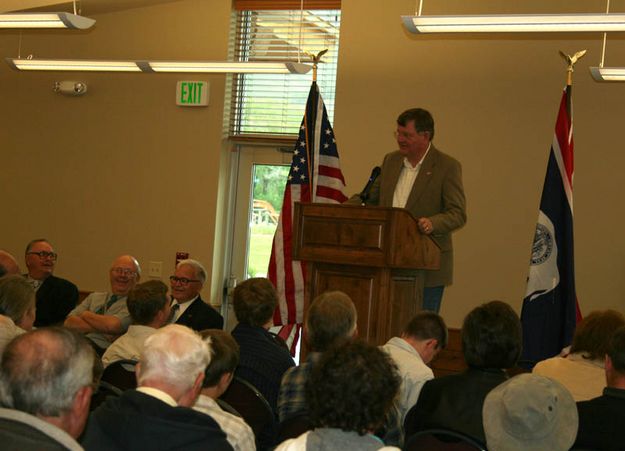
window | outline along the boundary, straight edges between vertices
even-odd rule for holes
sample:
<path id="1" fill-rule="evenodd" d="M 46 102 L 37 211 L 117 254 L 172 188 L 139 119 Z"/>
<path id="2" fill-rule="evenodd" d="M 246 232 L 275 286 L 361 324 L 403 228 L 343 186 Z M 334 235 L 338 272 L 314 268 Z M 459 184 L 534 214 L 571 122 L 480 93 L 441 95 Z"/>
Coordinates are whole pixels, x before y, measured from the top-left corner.
<path id="1" fill-rule="evenodd" d="M 298 51 L 302 62 L 311 61 L 307 53 L 316 54 L 325 49 L 329 49 L 319 66 L 317 79 L 329 116 L 333 120 L 340 19 L 340 1 L 321 2 L 328 7 L 333 5 L 338 9 L 306 9 L 302 12 L 299 8 L 300 1 L 278 3 L 293 3 L 293 9 L 243 9 L 257 6 L 260 2 L 238 1 L 234 24 L 233 59 L 244 61 L 275 60 L 298 61 Z M 228 131 L 230 136 L 279 135 L 296 135 L 302 119 L 305 104 L 312 80 L 312 71 L 305 75 L 281 74 L 240 74 L 235 76 L 232 86 L 232 97 Z M 274 2 L 264 1 L 263 8 Z"/>

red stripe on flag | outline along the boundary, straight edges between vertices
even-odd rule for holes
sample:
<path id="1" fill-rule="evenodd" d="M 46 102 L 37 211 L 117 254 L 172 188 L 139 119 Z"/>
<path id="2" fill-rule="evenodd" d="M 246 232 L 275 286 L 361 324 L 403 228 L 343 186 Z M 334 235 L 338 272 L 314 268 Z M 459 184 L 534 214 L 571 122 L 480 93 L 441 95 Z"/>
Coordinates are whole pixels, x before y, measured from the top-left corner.
<path id="1" fill-rule="evenodd" d="M 337 203 L 341 203 L 346 202 L 347 198 L 342 191 L 326 186 L 317 186 L 317 196 L 320 197 L 336 201 Z M 322 199 L 317 199 L 320 201 Z"/>
<path id="2" fill-rule="evenodd" d="M 573 181 L 574 163 L 574 146 L 571 131 L 572 124 L 567 105 L 567 96 L 565 92 L 562 98 L 560 105 L 558 116 L 556 121 L 555 134 L 558 141 L 569 185 L 572 186 Z"/>
<path id="3" fill-rule="evenodd" d="M 340 180 L 343 184 L 345 183 L 343 175 L 340 169 L 341 168 L 337 168 L 328 166 L 320 165 L 319 168 L 319 175 L 324 176 L 331 177 Z"/>

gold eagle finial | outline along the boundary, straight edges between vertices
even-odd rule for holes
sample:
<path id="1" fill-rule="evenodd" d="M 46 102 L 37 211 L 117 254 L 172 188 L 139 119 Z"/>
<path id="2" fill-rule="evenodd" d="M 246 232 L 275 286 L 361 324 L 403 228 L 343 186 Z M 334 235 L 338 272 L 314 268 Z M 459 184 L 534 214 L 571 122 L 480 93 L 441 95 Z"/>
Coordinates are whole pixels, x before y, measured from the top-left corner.
<path id="1" fill-rule="evenodd" d="M 587 50 L 580 50 L 572 55 L 572 56 L 567 54 L 562 51 L 559 52 L 562 57 L 564 58 L 568 65 L 567 71 L 571 72 L 575 71 L 574 70 L 574 66 L 579 59 L 580 59 L 586 54 Z"/>

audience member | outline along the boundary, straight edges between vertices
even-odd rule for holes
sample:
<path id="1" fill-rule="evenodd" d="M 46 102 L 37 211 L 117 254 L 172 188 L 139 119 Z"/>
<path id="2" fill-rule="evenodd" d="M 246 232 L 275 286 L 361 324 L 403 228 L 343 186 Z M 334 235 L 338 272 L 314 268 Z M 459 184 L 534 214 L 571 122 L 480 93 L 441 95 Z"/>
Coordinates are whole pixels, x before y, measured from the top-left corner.
<path id="1" fill-rule="evenodd" d="M 140 279 L 141 271 L 138 261 L 130 255 L 123 255 L 114 260 L 110 269 L 109 274 L 111 293 L 101 292 L 92 293 L 70 313 L 64 324 L 65 326 L 83 333 L 95 344 L 97 350 L 101 355 L 108 346 L 120 335 L 126 332 L 131 321 L 127 306 L 126 299 L 129 292 Z"/>
<path id="2" fill-rule="evenodd" d="M 415 405 L 422 387 L 426 381 L 434 378 L 432 370 L 427 366 L 442 348 L 446 348 L 448 336 L 447 327 L 442 317 L 435 313 L 427 311 L 421 311 L 406 326 L 401 336 L 392 338 L 381 348 L 391 356 L 398 368 L 402 380 L 397 403 L 397 407 L 399 411 L 402 424 L 409 409 Z"/>
<path id="3" fill-rule="evenodd" d="M 319 362 L 313 369 L 306 385 L 306 390 L 311 420 L 315 428 L 294 439 L 287 440 L 277 447 L 275 451 L 317 450 L 398 450 L 394 447 L 386 447 L 382 441 L 372 434 L 384 423 L 386 414 L 392 405 L 400 384 L 397 368 L 387 354 L 378 348 L 359 341 L 352 341 L 326 351 Z"/>
<path id="4" fill-rule="evenodd" d="M 419 396 L 417 403 L 407 414 L 404 425 L 407 440 L 413 434 L 425 429 L 440 428 L 455 430 L 485 443 L 482 421 L 482 405 L 489 391 L 507 379 L 504 369 L 512 367 L 517 363 L 521 350 L 521 326 L 518 316 L 507 303 L 499 301 L 491 301 L 474 309 L 465 317 L 461 333 L 463 354 L 469 369 L 461 373 L 435 378 L 425 383 Z"/>
<path id="5" fill-rule="evenodd" d="M 579 428 L 575 447 L 581 449 L 596 449 L 608 451 L 617 451 L 625 449 L 625 327 L 621 327 L 612 335 L 605 359 L 605 372 L 607 387 L 603 391 L 603 395 L 588 401 L 577 402 L 579 416 Z"/>
<path id="6" fill-rule="evenodd" d="M 35 239 L 28 243 L 25 252 L 25 260 L 28 272 L 25 276 L 36 291 L 37 315 L 34 326 L 39 327 L 62 324 L 69 313 L 77 304 L 79 295 L 76 285 L 67 280 L 54 276 L 53 273 L 58 256 L 50 243 L 44 239 Z"/>
<path id="7" fill-rule="evenodd" d="M 5 408 L 0 408 L 0 441 L 2 449 L 26 451 L 55 450 L 83 450 L 75 440 L 82 433 L 87 419 L 92 391 L 94 360 L 94 351 L 81 336 L 67 329 L 55 327 L 40 329 L 26 333 L 14 339 L 5 349 L 0 366 L 0 401 Z"/>
<path id="8" fill-rule="evenodd" d="M 256 449 L 254 433 L 249 425 L 241 418 L 223 410 L 216 401 L 227 389 L 233 379 L 234 373 L 239 361 L 239 346 L 229 333 L 219 329 L 209 329 L 200 333 L 209 346 L 211 354 L 211 360 L 206 369 L 201 392 L 193 408 L 212 417 L 226 434 L 228 441 L 235 451 L 252 451 Z"/>
<path id="9" fill-rule="evenodd" d="M 264 278 L 251 278 L 236 286 L 233 293 L 233 302 L 234 310 L 238 323 L 231 334 L 240 346 L 240 363 L 236 371 L 236 375 L 249 382 L 256 387 L 267 400 L 274 412 L 277 412 L 277 400 L 281 379 L 286 370 L 295 365 L 287 349 L 277 343 L 273 336 L 268 330 L 273 324 L 272 317 L 278 301 L 275 289 L 269 280 Z"/>
<path id="10" fill-rule="evenodd" d="M 145 341 L 144 349 L 136 369 L 138 384 L 137 390 L 127 390 L 118 398 L 110 398 L 91 414 L 82 442 L 84 447 L 91 451 L 118 449 L 135 450 L 139 449 L 158 450 L 232 450 L 224 434 L 212 418 L 190 408 L 199 394 L 204 377 L 204 371 L 210 360 L 209 348 L 199 335 L 187 327 L 178 325 L 168 325 L 158 330 Z"/>
<path id="11" fill-rule="evenodd" d="M 159 280 L 152 280 L 136 285 L 127 295 L 127 306 L 132 322 L 126 333 L 114 341 L 103 354 L 102 361 L 105 367 L 118 360 L 139 360 L 145 340 L 159 328 L 168 323 L 170 314 L 170 299 L 168 295 L 168 286 Z"/>
<path id="12" fill-rule="evenodd" d="M 532 373 L 552 378 L 563 384 L 571 393 L 576 401 L 584 401 L 600 396 L 605 386 L 605 373 L 604 362 L 610 340 L 615 330 L 625 324 L 625 316 L 619 312 L 611 310 L 593 311 L 580 322 L 577 326 L 569 354 L 565 357 L 558 356 L 537 363 Z"/>
<path id="13" fill-rule="evenodd" d="M 20 274 L 20 269 L 18 264 L 15 258 L 9 253 L 5 251 L 0 249 L 0 278 L 6 275 Z"/>
<path id="14" fill-rule="evenodd" d="M 207 276 L 206 270 L 200 262 L 191 259 L 187 259 L 179 262 L 176 268 L 174 275 L 170 276 L 171 292 L 173 297 L 171 322 L 178 324 L 184 325 L 198 331 L 206 329 L 219 329 L 223 328 L 223 317 L 213 308 L 201 298 L 200 292 L 206 280 Z"/>
<path id="15" fill-rule="evenodd" d="M 35 293 L 32 287 L 21 275 L 6 275 L 0 279 L 0 355 L 5 346 L 15 337 L 33 328 L 36 312 Z"/>
<path id="16" fill-rule="evenodd" d="M 574 400 L 566 388 L 555 380 L 532 374 L 521 374 L 495 387 L 486 397 L 483 408 L 483 417 L 487 446 L 490 451 L 568 451 L 574 441 L 578 426 L 578 418 Z"/>
<path id="17" fill-rule="evenodd" d="M 306 361 L 298 366 L 289 369 L 283 374 L 277 404 L 279 420 L 283 421 L 294 416 L 308 411 L 305 395 L 305 386 L 312 370 L 326 350 L 340 342 L 349 340 L 356 334 L 357 328 L 356 324 L 357 318 L 356 308 L 348 295 L 339 291 L 332 291 L 321 294 L 313 300 L 307 314 L 304 327 L 304 339 L 308 346 L 309 352 Z"/>

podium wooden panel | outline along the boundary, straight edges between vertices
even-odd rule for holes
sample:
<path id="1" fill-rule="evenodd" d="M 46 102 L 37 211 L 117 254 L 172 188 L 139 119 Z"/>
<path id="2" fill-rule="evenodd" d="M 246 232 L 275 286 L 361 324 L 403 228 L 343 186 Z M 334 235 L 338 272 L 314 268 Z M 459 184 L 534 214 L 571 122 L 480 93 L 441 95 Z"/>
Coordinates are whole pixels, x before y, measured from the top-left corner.
<path id="1" fill-rule="evenodd" d="M 376 345 L 383 344 L 392 336 L 399 335 L 406 321 L 422 308 L 423 269 L 438 269 L 440 264 L 440 249 L 428 236 L 420 234 L 414 218 L 405 209 L 377 207 L 364 207 L 353 205 L 295 204 L 293 234 L 293 259 L 308 261 L 308 285 L 306 290 L 305 307 L 318 295 L 329 290 L 340 290 L 348 294 L 355 303 L 358 314 L 358 324 L 359 336 Z"/>

